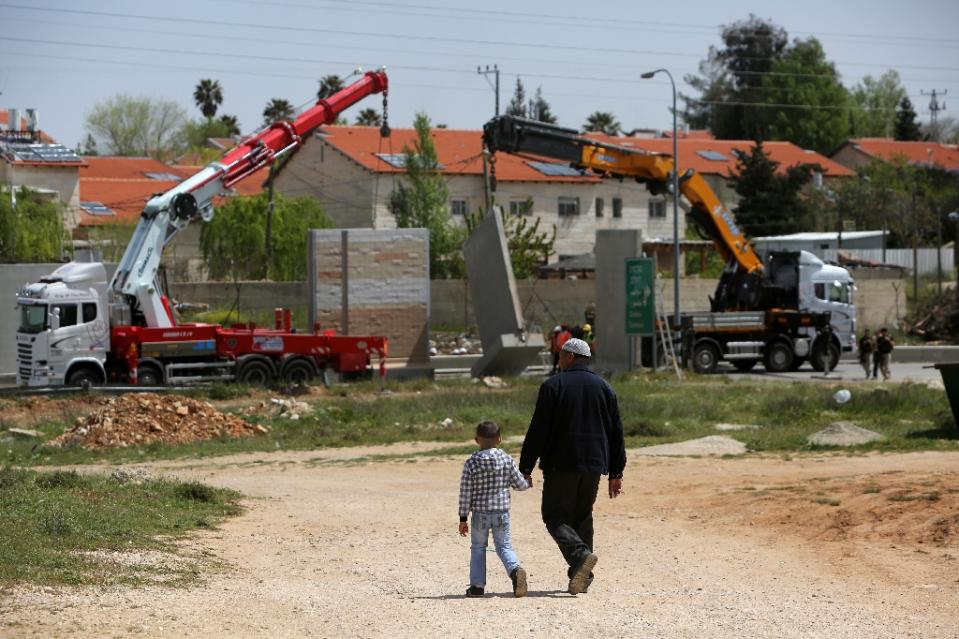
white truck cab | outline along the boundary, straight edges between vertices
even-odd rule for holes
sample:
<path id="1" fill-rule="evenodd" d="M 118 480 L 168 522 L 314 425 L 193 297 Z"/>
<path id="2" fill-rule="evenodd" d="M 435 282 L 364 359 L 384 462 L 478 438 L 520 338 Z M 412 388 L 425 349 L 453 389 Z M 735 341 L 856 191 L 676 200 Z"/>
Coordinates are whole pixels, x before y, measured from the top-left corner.
<path id="1" fill-rule="evenodd" d="M 803 310 L 831 313 L 831 325 L 843 352 L 851 352 L 856 350 L 856 317 L 854 280 L 848 270 L 838 266 L 827 264 L 813 254 L 806 251 L 801 251 L 800 266 L 799 307 Z"/>
<path id="2" fill-rule="evenodd" d="M 17 384 L 35 386 L 90 382 L 95 384 L 106 380 L 104 365 L 109 347 L 109 324 L 107 312 L 107 284 L 106 271 L 102 263 L 83 263 L 71 262 L 60 267 L 37 282 L 24 287 L 16 294 L 20 320 L 17 332 Z"/>

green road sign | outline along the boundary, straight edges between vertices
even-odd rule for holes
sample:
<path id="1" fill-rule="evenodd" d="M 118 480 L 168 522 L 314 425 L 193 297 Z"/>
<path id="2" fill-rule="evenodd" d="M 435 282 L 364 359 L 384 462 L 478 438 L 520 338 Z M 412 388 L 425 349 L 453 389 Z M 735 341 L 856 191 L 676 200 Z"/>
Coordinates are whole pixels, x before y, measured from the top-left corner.
<path id="1" fill-rule="evenodd" d="M 653 335 L 655 325 L 654 270 L 654 260 L 650 258 L 629 258 L 625 260 L 626 278 L 626 333 L 630 335 Z"/>

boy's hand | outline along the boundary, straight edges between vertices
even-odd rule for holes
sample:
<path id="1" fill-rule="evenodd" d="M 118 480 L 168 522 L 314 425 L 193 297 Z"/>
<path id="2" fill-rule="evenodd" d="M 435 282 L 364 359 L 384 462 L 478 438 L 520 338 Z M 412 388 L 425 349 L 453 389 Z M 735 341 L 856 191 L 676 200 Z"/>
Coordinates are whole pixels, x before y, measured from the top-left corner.
<path id="1" fill-rule="evenodd" d="M 461 536 L 465 536 L 468 532 L 468 522 L 459 522 L 458 527 L 458 531 Z"/>
<path id="2" fill-rule="evenodd" d="M 531 489 L 533 485 L 533 483 L 532 474 L 526 474 L 528 475 L 524 475 L 524 477 L 528 484 Z"/>

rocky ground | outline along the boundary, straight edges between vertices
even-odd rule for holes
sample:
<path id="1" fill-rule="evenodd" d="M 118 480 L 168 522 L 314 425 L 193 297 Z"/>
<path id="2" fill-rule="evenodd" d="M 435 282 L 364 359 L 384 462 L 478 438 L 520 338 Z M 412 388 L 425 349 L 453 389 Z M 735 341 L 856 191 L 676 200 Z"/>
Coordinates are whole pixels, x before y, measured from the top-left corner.
<path id="1" fill-rule="evenodd" d="M 243 491 L 247 512 L 216 530 L 198 533 L 184 543 L 184 552 L 225 562 L 192 588 L 17 588 L 0 595 L 0 636 L 49 637 L 315 636 L 320 637 L 705 637 L 958 637 L 959 584 L 959 453 L 705 457 L 651 457 L 631 450 L 624 495 L 615 501 L 602 496 L 597 503 L 597 579 L 587 595 L 568 596 L 562 559 L 539 520 L 539 486 L 514 498 L 513 541 L 530 575 L 529 597 L 515 600 L 494 553 L 489 555 L 488 597 L 466 600 L 468 542 L 456 534 L 456 492 L 462 459 L 429 457 L 430 444 L 404 444 L 385 447 L 238 455 L 233 457 L 149 464 L 148 469 Z"/>

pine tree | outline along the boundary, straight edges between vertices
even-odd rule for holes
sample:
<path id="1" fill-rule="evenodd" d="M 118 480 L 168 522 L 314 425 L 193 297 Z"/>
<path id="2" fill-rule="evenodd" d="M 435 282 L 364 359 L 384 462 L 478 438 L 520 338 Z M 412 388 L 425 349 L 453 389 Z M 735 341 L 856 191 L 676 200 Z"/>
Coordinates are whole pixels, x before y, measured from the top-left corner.
<path id="1" fill-rule="evenodd" d="M 922 139 L 920 127 L 916 120 L 917 116 L 912 104 L 908 97 L 904 96 L 900 102 L 896 113 L 896 117 L 894 129 L 894 138 L 898 141 L 918 141 Z"/>
<path id="2" fill-rule="evenodd" d="M 551 111 L 550 105 L 543 97 L 541 87 L 537 87 L 534 98 L 529 101 L 528 116 L 532 119 L 545 123 L 554 124 L 557 122 L 557 118 Z"/>
<path id="3" fill-rule="evenodd" d="M 783 174 L 778 172 L 779 163 L 772 160 L 766 153 L 760 140 L 749 153 L 737 150 L 737 170 L 732 179 L 735 190 L 740 198 L 735 214 L 736 221 L 747 236 L 777 235 L 809 230 L 809 211 L 800 194 L 801 190 L 811 179 L 813 165 L 803 165 L 791 167 Z"/>
<path id="4" fill-rule="evenodd" d="M 524 118 L 528 116 L 527 109 L 527 103 L 525 89 L 520 78 L 518 76 L 513 96 L 506 110 L 506 115 Z"/>

